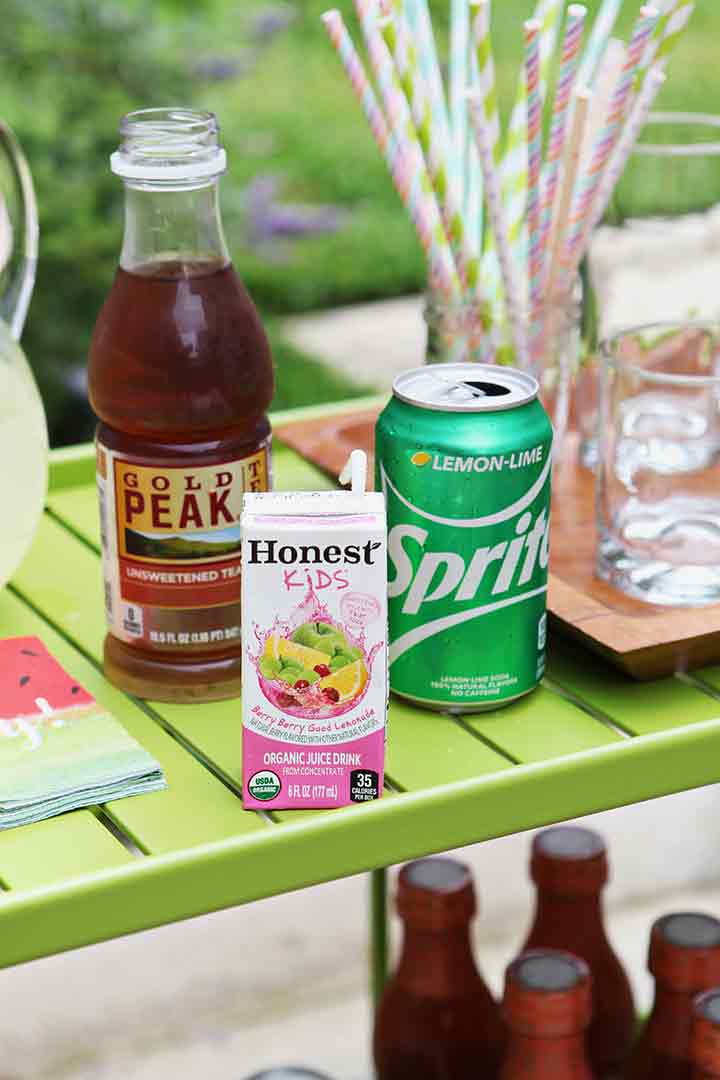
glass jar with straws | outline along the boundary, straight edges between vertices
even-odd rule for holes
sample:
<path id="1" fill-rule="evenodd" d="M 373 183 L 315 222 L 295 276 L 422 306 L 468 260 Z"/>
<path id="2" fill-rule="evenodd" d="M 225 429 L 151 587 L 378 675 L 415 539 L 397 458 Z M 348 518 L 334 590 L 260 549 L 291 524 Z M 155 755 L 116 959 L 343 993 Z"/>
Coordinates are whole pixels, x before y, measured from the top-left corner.
<path id="1" fill-rule="evenodd" d="M 518 77 L 516 99 L 506 131 L 501 126 L 491 30 L 491 0 L 451 0 L 450 57 L 447 85 L 443 76 L 427 0 L 354 0 L 374 83 L 338 10 L 324 13 L 323 20 L 427 255 L 431 297 L 426 310 L 430 332 L 429 361 L 456 359 L 509 362 L 540 377 L 550 406 L 560 403 L 569 417 L 577 348 L 577 276 L 592 233 L 604 215 L 614 189 L 664 80 L 667 62 L 693 11 L 693 0 L 672 0 L 663 14 L 652 6 L 641 7 L 627 46 L 611 37 L 622 0 L 604 0 L 591 29 L 584 5 L 565 6 L 564 0 L 538 0 L 533 18 L 524 24 L 524 61 Z M 550 114 L 549 137 L 543 140 L 543 112 Z M 555 419 L 563 427 L 562 410 Z"/>

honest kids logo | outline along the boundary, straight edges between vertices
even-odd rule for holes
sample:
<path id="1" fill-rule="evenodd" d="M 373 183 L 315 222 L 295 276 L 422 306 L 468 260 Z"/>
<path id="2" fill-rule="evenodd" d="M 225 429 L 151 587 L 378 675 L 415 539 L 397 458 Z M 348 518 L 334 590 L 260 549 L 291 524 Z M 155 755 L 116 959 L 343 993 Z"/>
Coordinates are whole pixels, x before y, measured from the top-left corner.
<path id="1" fill-rule="evenodd" d="M 281 790 L 281 783 L 280 779 L 276 773 L 270 770 L 264 770 L 255 773 L 250 779 L 248 783 L 248 792 L 252 798 L 261 801 L 270 801 L 277 797 Z"/>

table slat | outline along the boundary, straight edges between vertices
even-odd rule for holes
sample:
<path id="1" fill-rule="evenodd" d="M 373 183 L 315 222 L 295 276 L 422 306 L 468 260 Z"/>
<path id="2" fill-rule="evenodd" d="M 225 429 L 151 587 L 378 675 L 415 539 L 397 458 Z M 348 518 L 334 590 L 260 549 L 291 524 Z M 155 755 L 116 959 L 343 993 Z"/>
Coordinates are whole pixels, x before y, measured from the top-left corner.
<path id="1" fill-rule="evenodd" d="M 546 688 L 540 687 L 537 691 L 498 711 L 466 716 L 463 722 L 471 729 L 482 735 L 522 763 L 538 762 L 608 745 L 622 740 L 622 736 L 600 721 Z"/>
<path id="2" fill-rule="evenodd" d="M 720 705 L 708 695 L 677 678 L 671 677 L 640 684 L 614 669 L 602 659 L 590 654 L 582 654 L 584 663 L 578 663 L 578 649 L 566 642 L 553 640 L 548 663 L 548 674 L 550 678 L 594 708 L 605 714 L 624 729 L 635 735 L 641 735 L 683 728 L 698 722 L 720 717 Z"/>
<path id="3" fill-rule="evenodd" d="M 51 818 L 29 825 L 0 832 L 0 877 L 5 887 L 12 890 L 32 889 L 96 872 L 113 869 L 134 861 L 134 857 L 97 819 L 90 810 L 81 810 Z M 2 900 L 0 896 L 0 917 L 2 912 Z"/>

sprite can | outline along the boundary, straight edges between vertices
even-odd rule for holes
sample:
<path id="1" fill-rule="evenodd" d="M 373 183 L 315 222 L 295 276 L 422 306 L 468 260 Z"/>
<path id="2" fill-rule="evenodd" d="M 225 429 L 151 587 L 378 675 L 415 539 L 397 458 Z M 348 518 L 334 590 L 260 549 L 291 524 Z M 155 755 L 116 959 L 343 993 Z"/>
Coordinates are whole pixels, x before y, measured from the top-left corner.
<path id="1" fill-rule="evenodd" d="M 534 689 L 544 673 L 550 520 L 552 425 L 538 398 L 538 382 L 531 376 L 507 367 L 460 363 L 412 369 L 395 379 L 392 399 L 379 418 L 376 431 L 377 482 L 387 499 L 389 595 L 390 685 L 395 694 L 442 711 L 469 712 L 502 706 Z"/>

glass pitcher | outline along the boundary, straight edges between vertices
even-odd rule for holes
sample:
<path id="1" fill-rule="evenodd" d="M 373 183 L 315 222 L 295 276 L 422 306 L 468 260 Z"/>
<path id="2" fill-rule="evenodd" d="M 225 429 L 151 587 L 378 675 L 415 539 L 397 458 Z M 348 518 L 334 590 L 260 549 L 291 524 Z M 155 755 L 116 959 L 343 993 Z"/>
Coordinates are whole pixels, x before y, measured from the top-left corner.
<path id="1" fill-rule="evenodd" d="M 7 582 L 29 547 L 43 509 L 47 486 L 48 435 L 43 407 L 32 373 L 19 343 L 34 286 L 38 251 L 38 215 L 31 174 L 18 143 L 10 129 L 0 120 L 0 589 Z"/>

